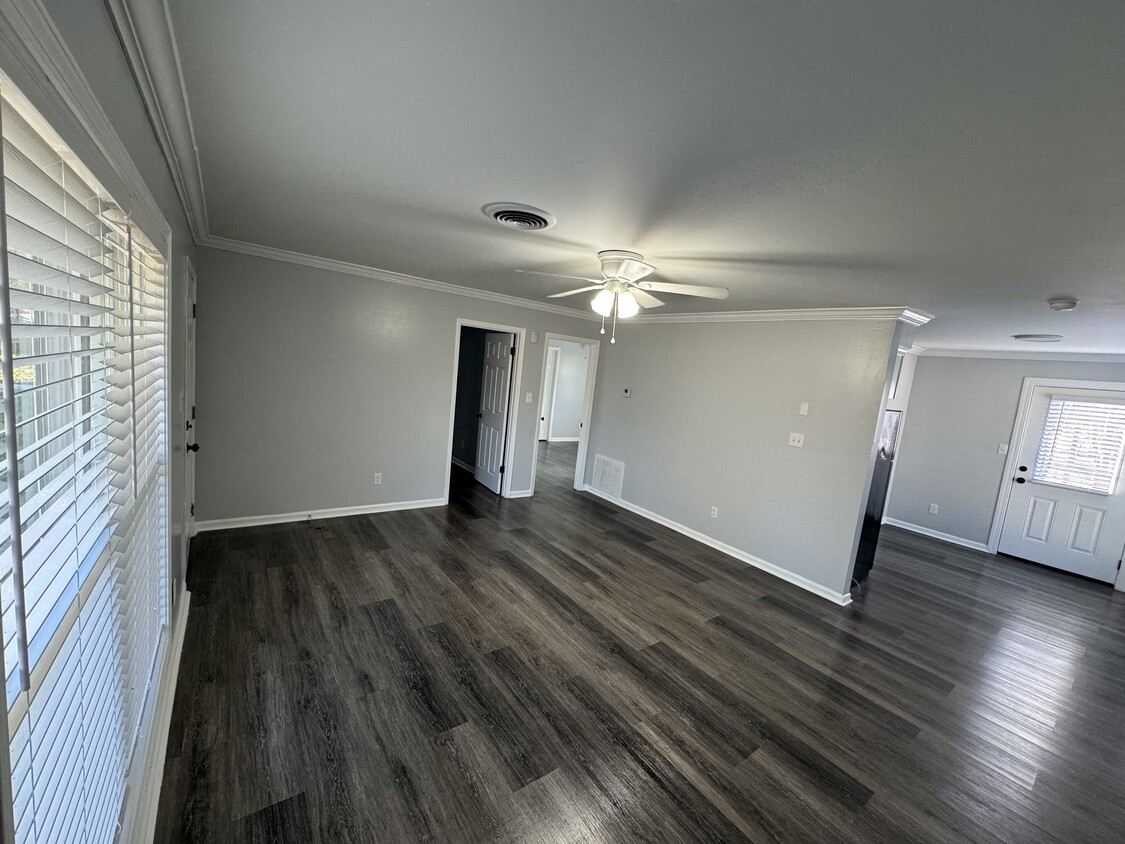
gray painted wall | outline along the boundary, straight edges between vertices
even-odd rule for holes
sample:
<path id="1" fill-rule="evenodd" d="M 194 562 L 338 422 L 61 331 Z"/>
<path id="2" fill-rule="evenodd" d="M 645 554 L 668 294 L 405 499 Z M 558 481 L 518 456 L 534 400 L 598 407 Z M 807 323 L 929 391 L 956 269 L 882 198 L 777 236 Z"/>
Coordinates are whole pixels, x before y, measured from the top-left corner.
<path id="1" fill-rule="evenodd" d="M 171 574 L 182 585 L 186 560 L 182 559 L 180 548 L 187 508 L 184 498 L 184 415 L 178 402 L 184 383 L 185 360 L 184 349 L 186 304 L 185 299 L 185 261 L 195 257 L 195 249 L 180 201 L 123 52 L 106 5 L 100 0 L 44 0 L 44 5 L 82 70 L 85 77 L 159 206 L 172 232 L 172 253 L 169 257 L 170 332 L 168 354 L 169 401 L 167 411 L 169 444 L 168 469 Z M 64 128 L 44 103 L 36 102 L 36 106 L 61 133 Z M 19 77 L 12 81 L 21 86 Z"/>
<path id="2" fill-rule="evenodd" d="M 1024 377 L 1048 377 L 1077 380 L 1125 381 L 1125 363 L 1103 363 L 962 358 L 922 356 L 917 363 L 886 516 L 978 543 L 987 543 L 1007 457 L 997 453 L 998 444 L 1011 442 Z M 927 508 L 931 502 L 939 505 L 939 514 L 931 515 Z"/>
<path id="3" fill-rule="evenodd" d="M 462 327 L 459 355 L 455 409 L 454 436 L 452 456 L 470 466 L 475 466 L 478 436 L 478 425 L 483 382 L 483 363 L 487 330 Z"/>
<path id="4" fill-rule="evenodd" d="M 552 340 L 550 346 L 559 348 L 558 371 L 551 420 L 550 439 L 568 438 L 575 439 L 579 437 L 585 393 L 587 368 L 586 349 L 583 345 L 568 341 Z"/>
<path id="5" fill-rule="evenodd" d="M 198 389 L 198 517 L 201 521 L 442 498 L 449 459 L 456 323 L 458 317 L 537 330 L 541 339 L 522 348 L 523 369 L 516 425 L 517 457 L 512 468 L 514 492 L 530 488 L 546 332 L 596 337 L 598 323 L 518 307 L 219 250 L 199 248 Z M 371 476 L 382 471 L 384 484 L 375 488 Z"/>
<path id="6" fill-rule="evenodd" d="M 625 461 L 623 499 L 806 578 L 838 595 L 848 590 L 853 548 L 895 330 L 894 322 L 845 320 L 642 326 L 602 349 L 587 466 L 598 453 Z M 805 433 L 803 449 L 787 446 L 790 431 Z M 797 415 L 802 399 L 811 402 L 808 417 Z M 709 518 L 710 506 L 719 506 L 719 519 Z"/>

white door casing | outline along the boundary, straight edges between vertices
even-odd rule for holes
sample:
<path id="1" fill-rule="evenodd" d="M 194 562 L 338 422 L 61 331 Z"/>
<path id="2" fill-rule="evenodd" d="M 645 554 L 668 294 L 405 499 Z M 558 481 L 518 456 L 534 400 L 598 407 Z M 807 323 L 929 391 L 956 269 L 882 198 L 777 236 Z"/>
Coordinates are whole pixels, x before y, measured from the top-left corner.
<path id="1" fill-rule="evenodd" d="M 538 440 L 549 440 L 551 420 L 554 404 L 554 399 L 557 382 L 557 371 L 560 352 L 559 347 L 548 347 L 546 369 L 541 404 L 541 410 L 538 436 Z"/>
<path id="2" fill-rule="evenodd" d="M 1125 392 L 1046 383 L 1032 384 L 1025 386 L 1022 429 L 1005 482 L 1008 487 L 1008 502 L 1003 518 L 998 546 L 1000 552 L 1109 583 L 1115 582 L 1125 543 L 1125 484 L 1120 477 L 1108 494 L 1048 482 L 1036 476 L 1036 462 L 1052 398 L 1114 404 L 1125 403 Z"/>
<path id="3" fill-rule="evenodd" d="M 503 478 L 503 464 L 506 447 L 506 431 L 513 361 L 514 335 L 505 333 L 488 333 L 486 337 L 476 462 L 474 475 L 477 480 L 493 492 L 499 494 Z"/>

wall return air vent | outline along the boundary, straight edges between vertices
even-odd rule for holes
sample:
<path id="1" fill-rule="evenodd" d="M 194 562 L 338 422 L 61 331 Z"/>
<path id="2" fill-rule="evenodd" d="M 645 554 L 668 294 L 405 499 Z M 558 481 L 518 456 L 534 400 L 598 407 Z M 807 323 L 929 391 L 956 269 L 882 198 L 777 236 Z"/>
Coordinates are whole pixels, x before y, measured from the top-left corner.
<path id="1" fill-rule="evenodd" d="M 592 486 L 596 489 L 615 498 L 621 498 L 623 485 L 623 479 L 625 466 L 623 462 L 598 454 L 594 458 Z"/>
<path id="2" fill-rule="evenodd" d="M 503 226 L 523 231 L 535 231 L 551 228 L 556 222 L 555 218 L 547 212 L 531 206 L 509 202 L 499 202 L 486 205 L 482 209 L 484 214 Z"/>

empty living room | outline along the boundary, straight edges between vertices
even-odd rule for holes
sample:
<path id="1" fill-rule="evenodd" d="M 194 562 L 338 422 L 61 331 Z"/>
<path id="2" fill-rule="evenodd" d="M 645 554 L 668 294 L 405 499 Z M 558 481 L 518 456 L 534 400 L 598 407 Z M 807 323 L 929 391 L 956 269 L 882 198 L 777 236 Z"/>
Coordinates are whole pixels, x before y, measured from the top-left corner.
<path id="1" fill-rule="evenodd" d="M 4 456 L 0 478 L 0 620 L 8 717 L 0 741 L 0 844 L 820 842 L 1090 844 L 1125 841 L 1125 3 L 1098 0 L 923 4 L 762 0 L 555 2 L 0 0 L 0 386 Z"/>

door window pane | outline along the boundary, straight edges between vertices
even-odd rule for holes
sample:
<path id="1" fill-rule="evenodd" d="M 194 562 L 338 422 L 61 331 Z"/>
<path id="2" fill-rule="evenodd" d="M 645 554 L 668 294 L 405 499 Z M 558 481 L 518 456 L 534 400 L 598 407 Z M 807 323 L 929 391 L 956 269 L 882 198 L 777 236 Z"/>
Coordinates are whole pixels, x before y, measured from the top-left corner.
<path id="1" fill-rule="evenodd" d="M 1053 397 L 1050 402 L 1032 477 L 1032 481 L 1108 495 L 1113 493 L 1120 473 L 1125 443 L 1125 404 L 1085 401 Z"/>

